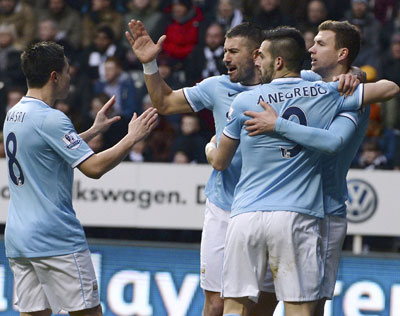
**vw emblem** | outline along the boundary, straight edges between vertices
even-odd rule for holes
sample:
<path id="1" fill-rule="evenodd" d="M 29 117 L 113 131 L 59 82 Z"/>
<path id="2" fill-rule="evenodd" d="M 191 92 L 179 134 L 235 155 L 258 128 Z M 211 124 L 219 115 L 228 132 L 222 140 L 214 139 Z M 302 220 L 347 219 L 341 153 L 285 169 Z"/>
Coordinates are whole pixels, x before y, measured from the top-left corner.
<path id="1" fill-rule="evenodd" d="M 374 189 L 370 184 L 363 180 L 357 179 L 352 179 L 347 181 L 348 193 L 348 201 L 346 202 L 347 208 L 347 218 L 349 222 L 358 223 L 363 222 L 370 218 L 375 212 L 377 208 L 378 202 L 378 198 L 376 193 Z"/>

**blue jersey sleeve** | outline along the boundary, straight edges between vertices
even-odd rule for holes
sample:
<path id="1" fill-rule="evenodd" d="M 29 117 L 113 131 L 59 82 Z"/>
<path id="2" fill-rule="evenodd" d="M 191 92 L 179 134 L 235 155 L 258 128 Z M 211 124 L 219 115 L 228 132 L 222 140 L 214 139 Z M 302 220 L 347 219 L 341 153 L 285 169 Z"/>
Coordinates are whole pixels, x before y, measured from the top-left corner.
<path id="1" fill-rule="evenodd" d="M 216 77 L 212 77 L 206 79 L 192 87 L 183 89 L 184 94 L 190 106 L 192 107 L 193 111 L 197 112 L 205 108 L 212 110 L 214 105 L 214 103 L 210 96 L 214 95 L 214 91 L 217 87 L 216 81 Z"/>
<path id="2" fill-rule="evenodd" d="M 47 115 L 42 124 L 40 132 L 41 136 L 50 147 L 70 165 L 74 168 L 94 153 L 87 144 L 81 138 L 77 133 L 70 119 L 63 113 L 57 110 L 53 110 Z"/>
<path id="3" fill-rule="evenodd" d="M 357 111 L 362 107 L 363 101 L 363 95 L 364 85 L 360 84 L 351 96 L 349 96 L 345 97 L 340 95 L 338 91 L 338 82 L 329 82 L 328 85 L 329 89 L 335 93 L 335 97 L 337 98 L 337 100 L 338 111 L 341 112 L 347 111 L 345 112 Z"/>
<path id="4" fill-rule="evenodd" d="M 302 70 L 301 73 L 301 78 L 307 81 L 314 82 L 314 81 L 318 81 L 322 80 L 322 77 L 318 74 L 310 70 Z"/>
<path id="5" fill-rule="evenodd" d="M 238 95 L 235 99 L 232 104 L 228 113 L 227 123 L 223 131 L 223 134 L 228 137 L 234 139 L 240 139 L 240 135 L 242 127 L 244 120 L 244 116 L 243 111 L 242 104 L 246 104 L 246 98 L 243 97 L 243 95 Z"/>
<path id="6" fill-rule="evenodd" d="M 343 113 L 337 116 L 336 116 L 328 130 L 301 125 L 291 121 L 283 119 L 279 116 L 276 122 L 275 131 L 279 134 L 305 147 L 314 151 L 317 151 L 328 154 L 335 154 L 343 149 L 354 133 L 356 128 L 356 119 L 357 115 L 352 113 Z"/>

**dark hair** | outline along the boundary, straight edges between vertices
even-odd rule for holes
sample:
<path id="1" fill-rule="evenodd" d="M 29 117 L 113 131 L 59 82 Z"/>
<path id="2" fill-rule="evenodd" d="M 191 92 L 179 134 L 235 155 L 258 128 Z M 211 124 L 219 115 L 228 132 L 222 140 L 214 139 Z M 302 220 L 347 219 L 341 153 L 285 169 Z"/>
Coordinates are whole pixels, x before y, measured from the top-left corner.
<path id="1" fill-rule="evenodd" d="M 320 24 L 317 31 L 331 31 L 335 33 L 335 49 L 348 48 L 348 66 L 350 66 L 353 62 L 357 56 L 360 50 L 361 42 L 361 38 L 360 33 L 356 26 L 353 25 L 347 21 L 339 21 L 327 20 Z"/>
<path id="2" fill-rule="evenodd" d="M 110 26 L 103 24 L 100 24 L 96 30 L 96 33 L 102 33 L 106 35 L 111 41 L 113 41 L 115 40 L 115 36 L 114 32 Z"/>
<path id="3" fill-rule="evenodd" d="M 248 22 L 244 22 L 239 24 L 227 31 L 225 38 L 242 37 L 248 39 L 249 45 L 251 50 L 258 49 L 260 46 L 264 38 L 262 29 L 257 26 L 254 24 Z"/>
<path id="4" fill-rule="evenodd" d="M 298 29 L 291 27 L 283 26 L 270 30 L 264 32 L 265 37 L 264 40 L 268 40 L 271 44 L 269 50 L 273 58 L 282 57 L 284 60 L 287 68 L 292 71 L 298 72 L 301 70 L 306 54 L 305 42 L 303 37 L 301 33 Z"/>
<path id="5" fill-rule="evenodd" d="M 61 46 L 53 42 L 39 42 L 26 49 L 21 55 L 21 62 L 22 70 L 26 78 L 28 87 L 31 88 L 41 88 L 46 84 L 50 77 L 51 72 L 54 71 L 61 73 L 65 65 L 65 61 L 64 48 Z"/>

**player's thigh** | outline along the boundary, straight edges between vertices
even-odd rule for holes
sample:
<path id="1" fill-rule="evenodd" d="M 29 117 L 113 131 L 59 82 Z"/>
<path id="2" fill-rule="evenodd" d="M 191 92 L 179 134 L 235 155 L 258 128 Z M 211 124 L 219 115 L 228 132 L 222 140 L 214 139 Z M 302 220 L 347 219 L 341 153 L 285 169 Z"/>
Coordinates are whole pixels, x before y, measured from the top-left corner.
<path id="1" fill-rule="evenodd" d="M 215 292 L 221 292 L 221 283 L 223 263 L 225 243 L 226 233 L 230 216 L 230 212 L 221 209 L 208 200 L 207 200 L 206 204 L 204 224 L 203 227 L 201 243 L 201 281 L 201 288 L 208 291 Z"/>
<path id="2" fill-rule="evenodd" d="M 22 312 L 21 311 L 20 316 L 51 316 L 52 313 L 50 309 L 46 309 L 46 310 L 35 312 L 26 313 Z"/>
<path id="3" fill-rule="evenodd" d="M 259 299 L 258 297 L 258 301 L 250 310 L 250 316 L 273 316 L 273 314 L 278 303 L 275 293 L 267 292 L 260 292 Z"/>
<path id="4" fill-rule="evenodd" d="M 324 265 L 324 276 L 321 291 L 321 297 L 332 299 L 336 282 L 337 275 L 343 244 L 347 230 L 347 220 L 348 219 L 336 216 L 326 216 L 321 223 L 322 249 L 322 257 Z"/>
<path id="5" fill-rule="evenodd" d="M 246 212 L 231 218 L 228 227 L 224 259 L 223 284 L 223 297 L 226 298 L 248 297 L 255 302 L 257 301 L 261 286 L 265 276 L 267 265 L 267 251 L 265 237 L 265 226 L 262 218 L 269 212 Z"/>
<path id="6" fill-rule="evenodd" d="M 48 310 L 50 309 L 50 305 L 48 301 L 43 288 L 33 266 L 28 258 L 9 258 L 10 267 L 14 276 L 14 282 L 15 294 L 14 303 L 18 308 L 21 313 L 35 313 L 35 315 L 48 315 Z"/>
<path id="7" fill-rule="evenodd" d="M 33 263 L 36 270 L 52 309 L 54 313 L 60 310 L 69 312 L 86 310 L 96 308 L 100 303 L 98 286 L 93 265 L 91 259 L 90 250 L 79 252 L 67 255 L 42 258 L 37 258 Z"/>
<path id="8" fill-rule="evenodd" d="M 71 312 L 68 313 L 72 316 L 102 316 L 102 310 L 101 305 L 96 306 L 96 307 L 83 310 L 79 311 Z"/>
<path id="9" fill-rule="evenodd" d="M 295 302 L 308 301 L 313 301 L 319 299 L 320 287 L 323 276 L 323 268 L 321 256 L 321 251 L 320 220 L 314 217 L 294 212 L 280 211 L 271 212 L 271 219 L 269 223 L 268 239 L 269 262 L 274 279 L 276 295 L 278 300 Z"/>
<path id="10" fill-rule="evenodd" d="M 313 316 L 317 303 L 317 301 L 312 301 L 310 302 L 284 302 L 285 314 L 285 316 Z"/>

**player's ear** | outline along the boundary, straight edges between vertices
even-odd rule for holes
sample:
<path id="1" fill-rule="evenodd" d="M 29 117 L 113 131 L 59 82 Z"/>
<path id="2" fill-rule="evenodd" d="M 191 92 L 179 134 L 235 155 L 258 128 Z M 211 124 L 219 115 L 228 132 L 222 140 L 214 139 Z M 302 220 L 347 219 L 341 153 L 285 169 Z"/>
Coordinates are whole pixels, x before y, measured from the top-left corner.
<path id="1" fill-rule="evenodd" d="M 56 71 L 52 71 L 50 74 L 50 78 L 49 78 L 52 82 L 56 82 L 58 79 L 58 75 Z"/>
<path id="2" fill-rule="evenodd" d="M 274 65 L 275 63 L 275 69 L 277 70 L 281 70 L 284 66 L 284 59 L 280 56 L 278 56 L 275 60 Z"/>
<path id="3" fill-rule="evenodd" d="M 341 48 L 338 53 L 338 61 L 342 61 L 346 59 L 348 56 L 349 52 L 348 48 Z"/>
<path id="4" fill-rule="evenodd" d="M 252 53 L 253 60 L 255 61 L 259 54 L 259 49 L 257 48 L 258 49 L 254 49 Z"/>

